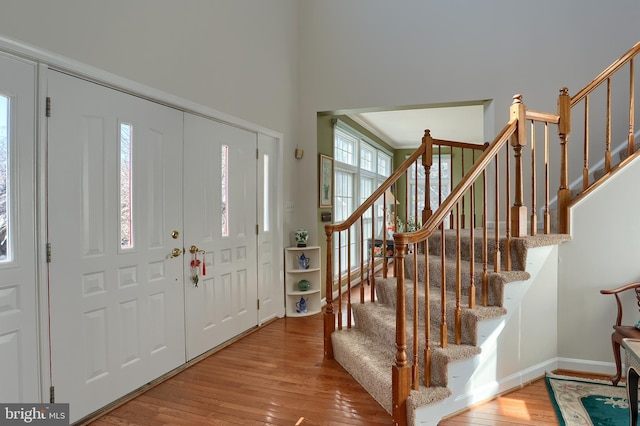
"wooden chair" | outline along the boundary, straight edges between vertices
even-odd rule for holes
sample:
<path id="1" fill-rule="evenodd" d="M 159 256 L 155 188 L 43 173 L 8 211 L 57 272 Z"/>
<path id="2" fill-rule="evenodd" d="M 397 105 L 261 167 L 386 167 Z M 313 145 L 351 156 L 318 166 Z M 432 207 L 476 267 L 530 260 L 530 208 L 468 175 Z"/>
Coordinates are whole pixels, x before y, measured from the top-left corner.
<path id="1" fill-rule="evenodd" d="M 621 323 L 623 316 L 623 307 L 619 296 L 622 292 L 633 289 L 635 292 L 638 305 L 640 308 L 640 282 L 636 282 L 613 289 L 607 290 L 600 290 L 601 294 L 612 294 L 615 296 L 617 305 L 617 317 L 616 322 L 613 326 L 614 331 L 611 336 L 612 347 L 616 366 L 616 375 L 610 378 L 614 386 L 618 383 L 621 377 L 621 357 L 620 348 L 623 338 L 631 338 L 640 339 L 640 330 L 635 327 L 635 325 L 622 325 Z"/>

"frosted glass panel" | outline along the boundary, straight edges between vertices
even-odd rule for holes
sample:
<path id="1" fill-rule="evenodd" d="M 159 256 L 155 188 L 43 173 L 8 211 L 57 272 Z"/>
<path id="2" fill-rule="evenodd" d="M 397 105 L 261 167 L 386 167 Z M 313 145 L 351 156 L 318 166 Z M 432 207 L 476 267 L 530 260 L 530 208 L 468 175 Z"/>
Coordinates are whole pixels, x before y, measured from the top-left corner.
<path id="1" fill-rule="evenodd" d="M 133 247 L 132 210 L 132 126 L 123 122 L 120 126 L 120 206 L 121 216 L 120 220 L 121 244 L 121 248 L 129 248 Z"/>
<path id="2" fill-rule="evenodd" d="M 229 236 L 229 202 L 228 189 L 229 185 L 228 178 L 228 155 L 229 147 L 226 145 L 222 145 L 221 150 L 221 214 L 222 236 L 224 237 Z"/>
<path id="3" fill-rule="evenodd" d="M 9 244 L 9 216 L 8 201 L 10 196 L 9 167 L 9 128 L 8 124 L 9 120 L 9 98 L 4 96 L 0 95 L 0 262 L 8 260 L 9 256 L 8 250 Z"/>

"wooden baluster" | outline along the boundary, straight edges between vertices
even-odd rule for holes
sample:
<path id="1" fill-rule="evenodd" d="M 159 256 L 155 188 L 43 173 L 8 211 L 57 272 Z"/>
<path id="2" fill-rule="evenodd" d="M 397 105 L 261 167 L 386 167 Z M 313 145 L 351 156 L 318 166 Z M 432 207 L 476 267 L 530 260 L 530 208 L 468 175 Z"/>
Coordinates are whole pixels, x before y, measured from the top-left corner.
<path id="1" fill-rule="evenodd" d="M 425 269 L 424 283 L 425 287 L 425 299 L 424 303 L 425 313 L 425 339 L 424 362 L 425 367 L 424 370 L 424 384 L 427 388 L 431 386 L 431 362 L 432 358 L 430 332 L 431 328 L 430 311 L 430 281 L 429 258 L 429 237 L 425 241 L 424 259 Z"/>
<path id="2" fill-rule="evenodd" d="M 425 208 L 422 214 L 422 224 L 425 224 L 432 214 L 432 210 L 430 202 L 430 172 L 433 162 L 433 139 L 430 134 L 430 130 L 426 128 L 422 141 L 425 147 L 425 151 L 422 157 L 422 163 L 425 173 Z"/>
<path id="3" fill-rule="evenodd" d="M 403 232 L 407 232 L 408 224 L 408 220 L 410 216 L 409 199 L 409 172 L 408 168 L 405 174 L 405 192 L 404 196 L 405 204 L 404 214 L 405 212 L 404 219 L 404 228 Z"/>
<path id="4" fill-rule="evenodd" d="M 371 243 L 369 257 L 370 255 L 370 265 L 371 265 L 369 273 L 370 299 L 373 303 L 375 300 L 375 295 L 374 291 L 375 285 L 375 234 L 375 221 L 372 221 L 371 232 Z M 375 204 L 371 206 L 372 212 L 372 217 L 375 217 Z M 386 233 L 386 216 L 383 220 L 384 233 Z"/>
<path id="5" fill-rule="evenodd" d="M 456 281 L 456 298 L 455 302 L 454 327 L 455 331 L 454 336 L 456 344 L 461 344 L 461 335 L 462 331 L 461 316 L 461 290 L 462 286 L 461 267 L 461 238 L 460 234 L 461 230 L 461 226 L 460 222 L 461 220 L 460 203 L 456 203 L 455 209 L 456 211 Z"/>
<path id="6" fill-rule="evenodd" d="M 440 206 L 442 203 L 442 162 L 441 145 L 438 145 L 438 205 L 436 209 L 437 210 Z"/>
<path id="7" fill-rule="evenodd" d="M 338 303 L 338 312 L 337 316 L 338 322 L 338 330 L 342 330 L 342 285 L 342 247 L 341 242 L 342 230 L 338 234 L 338 271 L 337 269 L 338 277 L 338 295 L 337 299 Z"/>
<path id="8" fill-rule="evenodd" d="M 395 255 L 397 259 L 396 263 L 397 275 L 397 294 L 396 317 L 396 353 L 395 362 L 392 368 L 392 415 L 394 420 L 394 424 L 406 425 L 406 401 L 410 392 L 411 372 L 407 362 L 406 347 L 406 306 L 404 259 L 407 253 L 407 242 L 399 243 L 396 239 L 395 243 L 396 251 Z"/>
<path id="9" fill-rule="evenodd" d="M 531 120 L 531 189 L 531 196 L 532 202 L 531 206 L 530 227 L 530 235 L 533 236 L 537 235 L 537 224 L 536 201 L 536 143 L 535 122 Z"/>
<path id="10" fill-rule="evenodd" d="M 395 185 L 393 189 L 392 193 L 394 201 L 394 227 L 396 233 L 398 230 L 398 215 L 397 208 L 398 204 L 397 199 L 397 184 Z M 394 265 L 393 272 L 394 270 L 394 277 L 397 277 L 397 270 L 396 265 L 395 265 L 397 261 L 394 255 L 393 259 Z M 384 247 L 385 257 L 386 255 L 386 244 Z M 385 273 L 384 277 L 387 278 L 387 276 Z M 386 256 L 385 258 L 385 266 L 386 264 Z"/>
<path id="11" fill-rule="evenodd" d="M 326 286 L 325 284 L 326 305 L 324 311 L 324 357 L 327 359 L 333 359 L 333 350 L 331 340 L 331 335 L 335 330 L 336 327 L 335 322 L 336 321 L 335 314 L 333 307 L 332 286 L 333 281 L 332 262 L 332 252 L 333 254 L 332 237 L 333 233 L 329 224 L 325 228 L 327 251 L 326 260 L 327 258 L 326 271 Z"/>
<path id="12" fill-rule="evenodd" d="M 443 222 L 440 227 L 441 237 L 441 245 L 440 249 L 441 253 L 440 255 L 441 259 L 441 325 L 440 335 L 442 348 L 447 348 L 447 337 L 446 292 L 446 264 L 445 255 L 446 251 L 445 232 L 445 227 Z"/>
<path id="13" fill-rule="evenodd" d="M 589 185 L 589 123 L 589 95 L 586 95 L 584 101 L 584 135 L 583 158 L 583 191 L 587 189 Z"/>
<path id="14" fill-rule="evenodd" d="M 466 225 L 466 223 L 465 216 L 466 218 L 465 211 L 465 200 L 466 194 L 462 196 L 462 203 L 461 222 L 461 226 L 464 230 Z M 465 148 L 461 148 L 461 179 L 464 179 L 465 175 Z"/>
<path id="15" fill-rule="evenodd" d="M 495 236 L 494 259 L 494 272 L 500 272 L 501 270 L 500 238 L 499 233 L 499 221 L 500 213 L 499 198 L 499 153 L 496 153 L 495 162 L 495 219 L 494 223 L 495 225 Z"/>
<path id="16" fill-rule="evenodd" d="M 350 329 L 352 324 L 352 314 L 351 310 L 352 306 L 351 299 L 351 288 L 352 290 L 351 281 L 352 283 L 351 274 L 351 227 L 347 231 L 347 292 L 347 328 Z"/>
<path id="17" fill-rule="evenodd" d="M 386 253 L 387 241 L 387 219 L 389 216 L 388 207 L 387 209 L 386 189 L 383 195 L 384 229 L 383 231 L 382 244 L 381 250 L 383 259 L 382 272 L 384 278 L 387 278 L 388 274 L 388 269 Z M 397 210 L 395 202 L 394 204 L 394 212 L 393 210 L 394 218 L 394 232 L 397 232 Z M 395 194 L 391 193 L 394 197 L 395 200 Z"/>
<path id="18" fill-rule="evenodd" d="M 414 210 L 413 215 L 415 224 L 417 225 L 420 221 L 418 214 L 419 211 L 418 206 L 418 168 L 419 164 L 417 160 L 414 164 Z"/>
<path id="19" fill-rule="evenodd" d="M 515 133 L 511 138 L 511 144 L 514 148 L 515 160 L 515 197 L 514 204 L 511 208 L 509 199 L 507 202 L 507 219 L 506 226 L 512 230 L 513 236 L 518 237 L 523 237 L 527 235 L 527 209 L 524 203 L 523 191 L 524 185 L 524 181 L 522 169 L 522 150 L 526 144 L 527 131 L 526 126 L 526 107 L 522 101 L 522 95 L 518 94 L 513 96 L 513 102 L 510 108 L 511 119 L 516 118 L 518 122 L 517 128 Z M 506 260 L 508 261 L 511 255 L 509 249 L 506 252 Z M 510 170 L 507 168 L 507 181 L 509 181 Z M 507 152 L 507 160 L 509 156 Z M 508 197 L 510 191 L 507 192 Z M 508 238 L 507 242 L 511 241 Z"/>
<path id="20" fill-rule="evenodd" d="M 611 169 L 611 79 L 607 77 L 607 96 L 606 107 L 607 111 L 606 116 L 606 138 L 605 161 L 605 171 L 608 173 Z"/>
<path id="21" fill-rule="evenodd" d="M 558 191 L 558 229 L 559 233 L 568 234 L 569 230 L 569 215 L 568 206 L 571 199 L 571 194 L 568 182 L 568 143 L 571 130 L 571 122 L 570 99 L 567 87 L 560 89 L 560 95 L 558 99 L 558 112 L 559 118 L 558 129 L 561 146 L 561 160 L 560 187 Z"/>
<path id="22" fill-rule="evenodd" d="M 630 98 L 629 103 L 629 124 L 628 147 L 628 156 L 630 156 L 634 153 L 635 149 L 634 132 L 634 127 L 635 93 L 634 62 L 634 58 L 632 57 L 629 62 L 630 72 L 630 90 L 629 94 Z"/>
<path id="23" fill-rule="evenodd" d="M 365 275 L 365 268 L 364 264 L 365 252 L 364 246 L 365 246 L 364 220 L 364 217 L 361 217 L 359 222 L 360 224 L 360 270 L 360 288 L 359 292 L 360 300 L 360 304 L 364 303 L 364 297 Z M 374 217 L 372 213 L 372 227 L 374 222 Z"/>
<path id="24" fill-rule="evenodd" d="M 488 304 L 488 232 L 488 210 L 486 194 L 487 196 L 487 184 L 486 171 L 483 169 L 482 176 L 482 183 L 483 187 L 482 202 L 483 213 L 482 217 L 483 227 L 482 262 L 483 263 L 482 286 L 482 305 L 486 307 Z"/>
<path id="25" fill-rule="evenodd" d="M 413 257 L 413 278 L 414 276 L 413 285 L 413 313 L 414 311 L 413 320 L 413 352 L 412 375 L 412 390 L 418 390 L 420 385 L 419 374 L 418 349 L 419 343 L 419 318 L 418 311 L 419 307 L 418 302 L 418 266 L 417 251 L 414 246 Z M 413 244 L 417 246 L 417 242 Z"/>
<path id="26" fill-rule="evenodd" d="M 469 308 L 475 309 L 476 305 L 476 297 L 475 274 L 475 213 L 471 216 L 474 218 L 469 230 L 469 237 L 470 241 L 469 250 L 469 258 L 471 259 L 469 263 L 470 272 L 469 293 Z M 475 212 L 475 187 L 476 181 L 474 184 L 470 186 L 470 208 L 472 212 Z"/>
<path id="27" fill-rule="evenodd" d="M 455 162 L 453 160 L 454 156 L 453 152 L 454 148 L 452 147 L 451 146 L 449 150 L 450 154 L 450 168 L 449 175 L 451 187 L 453 188 L 454 186 L 453 177 L 454 179 L 454 166 Z M 449 213 L 449 229 L 453 229 L 454 225 L 454 221 L 453 208 Z"/>
<path id="28" fill-rule="evenodd" d="M 510 158 L 508 146 L 505 146 L 506 154 L 505 158 L 506 168 L 505 184 L 506 188 L 505 205 L 505 247 L 504 251 L 505 265 L 505 271 L 511 271 L 511 211 L 510 207 L 511 203 L 511 195 L 510 183 L 511 179 Z M 516 150 L 517 154 L 520 150 Z"/>
<path id="29" fill-rule="evenodd" d="M 549 234 L 551 231 L 551 219 L 549 203 L 550 203 L 550 195 L 549 190 L 550 186 L 549 177 L 550 168 L 549 163 L 549 129 L 548 123 L 545 123 L 544 155 L 545 169 L 545 181 L 544 186 L 545 194 L 544 223 L 544 234 Z"/>

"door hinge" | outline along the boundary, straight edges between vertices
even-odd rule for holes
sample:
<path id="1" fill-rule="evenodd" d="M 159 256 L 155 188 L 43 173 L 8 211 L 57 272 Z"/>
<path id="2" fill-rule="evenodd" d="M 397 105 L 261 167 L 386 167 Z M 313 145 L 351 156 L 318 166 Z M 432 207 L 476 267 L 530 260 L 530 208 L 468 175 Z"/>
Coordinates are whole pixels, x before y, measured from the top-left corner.
<path id="1" fill-rule="evenodd" d="M 256 224 L 256 235 L 259 235 L 259 224 Z"/>
<path id="2" fill-rule="evenodd" d="M 261 300 L 257 299 L 257 309 L 260 310 L 260 301 Z"/>
<path id="3" fill-rule="evenodd" d="M 259 159 L 259 150 L 257 147 L 256 152 L 256 159 Z"/>
<path id="4" fill-rule="evenodd" d="M 56 387 L 52 386 L 50 388 L 50 403 L 55 403 L 55 388 Z"/>
<path id="5" fill-rule="evenodd" d="M 51 243 L 47 243 L 46 246 L 46 259 L 47 263 L 51 263 Z"/>
<path id="6" fill-rule="evenodd" d="M 52 98 L 48 97 L 46 99 L 46 108 L 45 113 L 46 117 L 51 117 L 51 99 Z"/>

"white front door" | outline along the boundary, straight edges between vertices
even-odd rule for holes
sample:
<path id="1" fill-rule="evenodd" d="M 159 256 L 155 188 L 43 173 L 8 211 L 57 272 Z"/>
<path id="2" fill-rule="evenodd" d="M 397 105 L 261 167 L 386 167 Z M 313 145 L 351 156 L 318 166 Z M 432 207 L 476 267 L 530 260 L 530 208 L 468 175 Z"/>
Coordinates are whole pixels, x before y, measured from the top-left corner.
<path id="1" fill-rule="evenodd" d="M 35 92 L 36 74 L 34 64 L 0 54 L 0 358 L 0 401 L 5 403 L 20 402 L 40 402 L 40 397 L 36 296 L 35 222 Z"/>
<path id="2" fill-rule="evenodd" d="M 77 420 L 173 369 L 185 362 L 184 303 L 182 252 L 182 112 L 51 70 L 48 75 L 48 90 L 52 105 L 48 141 L 48 233 L 51 246 L 50 288 L 52 384 L 55 388 L 56 402 L 70 402 L 71 421 Z M 177 256 L 171 257 L 175 247 Z"/>
<path id="3" fill-rule="evenodd" d="M 185 113 L 184 195 L 185 245 L 185 287 L 187 342 L 187 358 L 191 359 L 257 325 L 258 321 L 257 309 L 258 297 L 256 214 L 256 134 L 222 123 Z M 191 262 L 198 259 L 201 263 L 192 267 Z"/>

